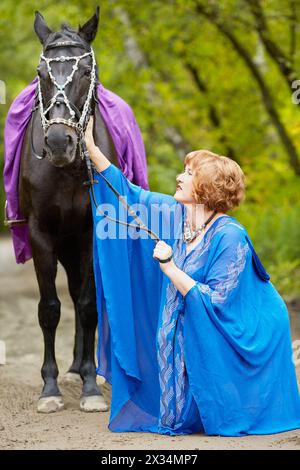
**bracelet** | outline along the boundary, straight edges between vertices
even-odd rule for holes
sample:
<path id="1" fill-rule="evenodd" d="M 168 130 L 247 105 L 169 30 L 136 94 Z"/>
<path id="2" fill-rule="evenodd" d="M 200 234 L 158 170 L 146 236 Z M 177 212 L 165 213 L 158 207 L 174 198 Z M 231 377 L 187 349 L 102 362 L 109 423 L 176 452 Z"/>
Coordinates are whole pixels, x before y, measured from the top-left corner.
<path id="1" fill-rule="evenodd" d="M 162 260 L 158 258 L 156 259 L 161 263 L 166 263 L 170 261 L 173 257 L 173 254 L 171 254 L 171 256 L 169 258 Z"/>

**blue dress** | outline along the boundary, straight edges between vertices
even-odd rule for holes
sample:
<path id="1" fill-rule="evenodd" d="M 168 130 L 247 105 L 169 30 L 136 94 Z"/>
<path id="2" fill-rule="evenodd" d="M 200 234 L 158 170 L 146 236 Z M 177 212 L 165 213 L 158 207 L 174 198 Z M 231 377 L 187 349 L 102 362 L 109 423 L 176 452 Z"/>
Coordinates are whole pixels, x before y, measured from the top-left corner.
<path id="1" fill-rule="evenodd" d="M 111 165 L 102 173 L 126 199 L 144 222 L 173 248 L 175 264 L 195 280 L 197 284 L 183 297 L 166 275 L 160 269 L 159 264 L 153 257 L 154 242 L 148 235 L 141 231 L 116 224 L 104 218 L 92 203 L 94 224 L 94 274 L 96 285 L 98 317 L 98 372 L 113 386 L 109 429 L 116 432 L 151 432 L 173 435 L 201 432 L 210 435 L 239 436 L 251 434 L 270 434 L 300 428 L 300 400 L 292 354 L 289 317 L 285 303 L 271 282 L 255 251 L 245 228 L 233 217 L 225 215 L 215 220 L 197 246 L 188 254 L 182 237 L 185 208 L 172 197 L 163 194 L 147 191 L 131 183 L 116 166 Z M 98 183 L 94 188 L 98 205 L 111 217 L 132 222 L 131 218 L 96 170 L 94 175 Z"/>

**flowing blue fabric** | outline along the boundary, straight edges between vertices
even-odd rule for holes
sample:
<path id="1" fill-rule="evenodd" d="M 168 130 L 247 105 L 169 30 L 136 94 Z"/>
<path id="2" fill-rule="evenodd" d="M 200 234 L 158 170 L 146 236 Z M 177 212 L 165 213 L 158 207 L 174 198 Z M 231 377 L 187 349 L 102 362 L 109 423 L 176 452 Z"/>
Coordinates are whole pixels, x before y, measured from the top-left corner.
<path id="1" fill-rule="evenodd" d="M 289 318 L 285 303 L 273 285 L 254 249 L 246 230 L 234 217 L 223 215 L 213 222 L 198 245 L 188 255 L 182 236 L 185 207 L 170 196 L 145 190 L 129 181 L 117 167 L 111 165 L 101 173 L 108 179 L 147 225 L 172 247 L 175 264 L 196 281 L 196 285 L 183 297 L 153 259 L 154 241 L 146 234 L 137 229 L 127 228 L 109 221 L 100 214 L 92 203 L 94 223 L 94 273 L 97 293 L 98 323 L 98 374 L 103 375 L 112 386 L 112 397 L 109 429 L 116 432 L 132 431 L 151 432 L 173 435 L 203 432 L 209 435 L 240 436 L 250 434 L 269 434 L 300 428 L 300 400 L 293 360 Z M 94 170 L 94 176 L 98 183 L 94 187 L 97 203 L 110 217 L 133 222 L 131 218 L 98 172 Z"/>

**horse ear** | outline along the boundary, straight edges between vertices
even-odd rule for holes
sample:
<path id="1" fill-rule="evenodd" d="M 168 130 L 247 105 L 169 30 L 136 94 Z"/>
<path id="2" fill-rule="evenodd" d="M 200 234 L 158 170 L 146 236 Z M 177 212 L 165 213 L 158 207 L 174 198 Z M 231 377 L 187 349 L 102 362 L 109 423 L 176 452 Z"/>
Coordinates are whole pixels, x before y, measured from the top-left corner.
<path id="1" fill-rule="evenodd" d="M 52 31 L 47 25 L 42 15 L 37 11 L 35 11 L 34 29 L 42 45 L 43 45 L 47 38 L 52 32 Z"/>
<path id="2" fill-rule="evenodd" d="M 95 39 L 97 32 L 99 20 L 99 6 L 97 6 L 95 14 L 82 26 L 79 25 L 78 34 L 89 43 L 90 43 Z"/>

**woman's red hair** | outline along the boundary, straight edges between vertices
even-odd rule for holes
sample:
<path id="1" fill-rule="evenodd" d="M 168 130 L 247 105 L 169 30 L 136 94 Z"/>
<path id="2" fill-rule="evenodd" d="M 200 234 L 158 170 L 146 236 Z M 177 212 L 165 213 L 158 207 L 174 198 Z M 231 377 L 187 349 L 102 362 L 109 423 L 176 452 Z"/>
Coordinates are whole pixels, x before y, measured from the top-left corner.
<path id="1" fill-rule="evenodd" d="M 185 158 L 184 164 L 190 166 L 194 174 L 193 179 L 193 196 L 197 203 L 203 204 L 209 209 L 225 213 L 234 209 L 245 199 L 245 176 L 239 165 L 233 160 L 225 156 L 221 156 L 206 150 L 199 150 L 188 153 Z"/>

